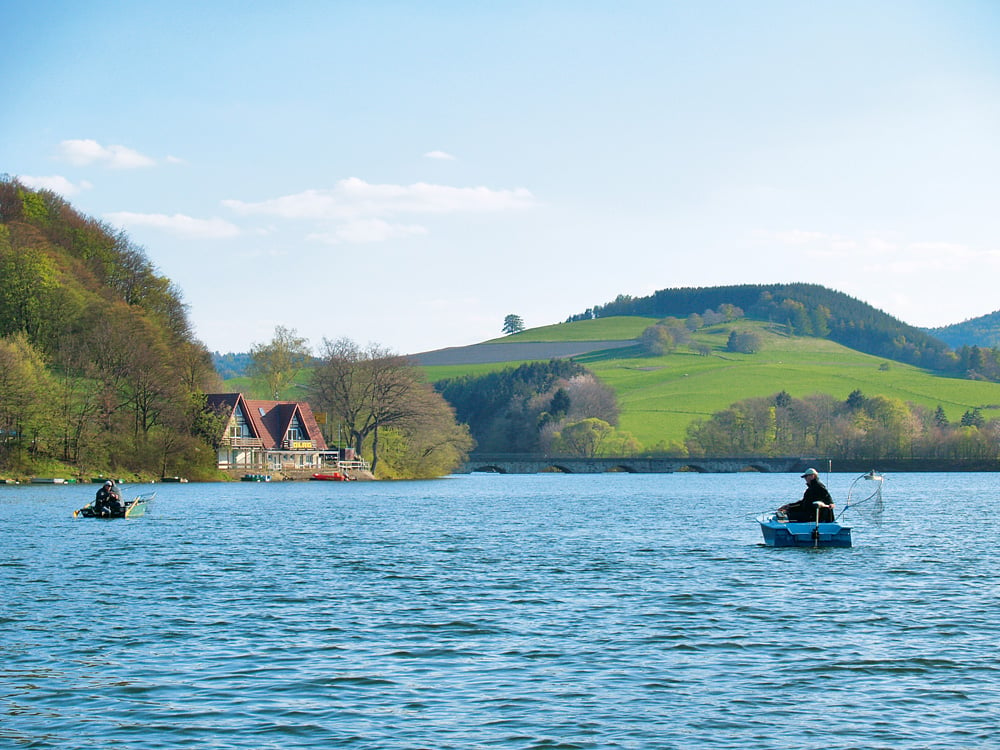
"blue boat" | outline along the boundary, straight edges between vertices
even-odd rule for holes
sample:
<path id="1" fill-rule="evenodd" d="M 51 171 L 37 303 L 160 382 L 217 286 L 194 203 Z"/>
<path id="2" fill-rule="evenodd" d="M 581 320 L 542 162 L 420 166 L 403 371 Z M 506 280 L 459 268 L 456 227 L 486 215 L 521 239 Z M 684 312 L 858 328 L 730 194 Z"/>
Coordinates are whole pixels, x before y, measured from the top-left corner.
<path id="1" fill-rule="evenodd" d="M 820 522 L 818 511 L 816 522 L 789 521 L 781 511 L 774 511 L 760 515 L 756 519 L 760 525 L 765 545 L 771 547 L 805 547 L 809 548 L 844 547 L 852 547 L 852 528 L 840 522 L 839 518 L 850 509 L 856 510 L 860 507 L 875 519 L 879 519 L 883 507 L 881 494 L 884 477 L 873 470 L 856 478 L 850 486 L 847 500 L 839 516 L 833 522 Z M 853 494 L 857 484 L 862 481 L 870 481 L 877 482 L 874 491 L 862 500 L 852 501 Z"/>
<path id="2" fill-rule="evenodd" d="M 777 512 L 758 518 L 762 531 L 765 545 L 772 547 L 852 547 L 851 527 L 835 522 L 820 523 L 792 522 L 779 518 Z"/>

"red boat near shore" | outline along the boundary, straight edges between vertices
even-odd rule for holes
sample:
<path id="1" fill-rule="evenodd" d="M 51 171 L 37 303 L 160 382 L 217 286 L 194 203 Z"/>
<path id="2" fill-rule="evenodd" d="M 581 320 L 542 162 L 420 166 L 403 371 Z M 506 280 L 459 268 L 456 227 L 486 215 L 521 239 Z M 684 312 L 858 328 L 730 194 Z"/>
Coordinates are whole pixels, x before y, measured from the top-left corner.
<path id="1" fill-rule="evenodd" d="M 310 478 L 311 480 L 322 481 L 351 481 L 347 475 L 340 472 L 334 472 L 330 474 L 313 474 Z"/>

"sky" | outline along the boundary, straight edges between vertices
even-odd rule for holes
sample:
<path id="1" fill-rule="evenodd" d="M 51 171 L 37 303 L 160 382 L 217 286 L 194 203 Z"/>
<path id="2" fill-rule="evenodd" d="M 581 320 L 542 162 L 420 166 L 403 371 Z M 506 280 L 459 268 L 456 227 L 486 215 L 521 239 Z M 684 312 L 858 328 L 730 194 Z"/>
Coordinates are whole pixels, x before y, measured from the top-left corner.
<path id="1" fill-rule="evenodd" d="M 839 290 L 918 327 L 944 326 L 1000 310 L 1000 3 L 966 0 L 803 3 L 799 0 L 434 1 L 216 2 L 0 1 L 0 173 L 60 194 L 82 213 L 123 231 L 181 291 L 197 336 L 211 351 L 241 352 L 271 340 L 277 325 L 293 330 L 314 348 L 344 337 L 408 354 L 498 338 L 507 314 L 519 315 L 527 327 L 550 325 L 621 295 L 643 296 L 672 287 L 808 282 Z"/>

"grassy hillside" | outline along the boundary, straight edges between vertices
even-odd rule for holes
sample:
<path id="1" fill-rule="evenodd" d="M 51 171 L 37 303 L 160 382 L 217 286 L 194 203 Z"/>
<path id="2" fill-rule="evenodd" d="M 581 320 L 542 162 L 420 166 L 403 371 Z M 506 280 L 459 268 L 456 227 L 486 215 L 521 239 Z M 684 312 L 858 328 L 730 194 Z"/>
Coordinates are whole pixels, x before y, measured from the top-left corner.
<path id="1" fill-rule="evenodd" d="M 857 388 L 867 396 L 881 394 L 933 408 L 940 404 L 951 421 L 958 421 L 966 410 L 979 407 L 986 418 L 1000 417 L 1000 384 L 941 377 L 922 369 L 854 351 L 826 339 L 787 336 L 776 332 L 767 324 L 745 320 L 701 330 L 694 335 L 694 342 L 712 346 L 710 356 L 695 355 L 687 346 L 661 357 L 641 356 L 638 347 L 600 352 L 576 358 L 615 390 L 622 408 L 621 426 L 649 447 L 683 440 L 687 426 L 695 419 L 705 417 L 741 399 L 771 395 L 783 390 L 796 397 L 825 392 L 842 399 Z M 623 338 L 636 338 L 652 320 L 629 317 L 581 321 L 536 329 L 498 340 L 511 342 L 530 340 L 609 340 L 611 330 L 623 331 Z M 755 354 L 738 354 L 725 351 L 730 328 L 753 328 L 763 338 L 762 350 Z M 519 363 L 500 365 L 425 367 L 431 381 L 464 374 L 480 374 Z"/>

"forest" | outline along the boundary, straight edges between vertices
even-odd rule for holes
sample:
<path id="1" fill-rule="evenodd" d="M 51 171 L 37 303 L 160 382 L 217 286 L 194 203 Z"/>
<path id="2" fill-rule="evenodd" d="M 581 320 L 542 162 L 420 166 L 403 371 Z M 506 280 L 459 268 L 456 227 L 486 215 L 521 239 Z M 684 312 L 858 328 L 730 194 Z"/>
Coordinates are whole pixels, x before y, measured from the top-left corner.
<path id="1" fill-rule="evenodd" d="M 220 385 L 206 348 L 194 339 L 180 291 L 154 268 L 143 249 L 112 227 L 80 214 L 51 191 L 33 191 L 6 177 L 0 182 L 0 467 L 9 472 L 46 466 L 46 462 L 147 476 L 208 473 L 214 466 L 214 453 L 205 443 L 213 428 L 203 408 L 203 395 Z"/>

